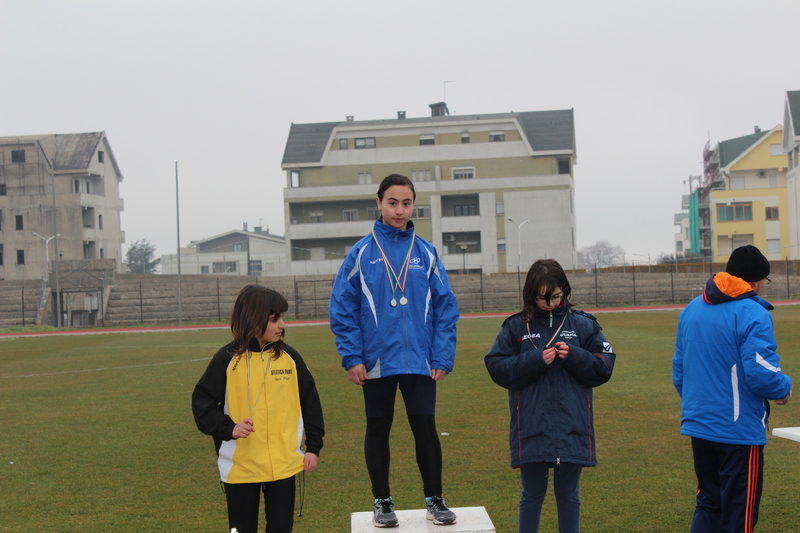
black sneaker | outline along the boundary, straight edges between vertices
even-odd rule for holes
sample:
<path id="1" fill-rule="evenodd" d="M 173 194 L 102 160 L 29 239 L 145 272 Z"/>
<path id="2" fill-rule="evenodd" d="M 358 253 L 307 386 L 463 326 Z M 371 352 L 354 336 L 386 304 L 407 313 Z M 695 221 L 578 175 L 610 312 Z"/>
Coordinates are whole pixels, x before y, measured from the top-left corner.
<path id="1" fill-rule="evenodd" d="M 443 498 L 439 496 L 433 496 L 426 504 L 427 512 L 426 517 L 428 520 L 432 520 L 435 525 L 451 525 L 456 523 L 456 515 L 447 506 Z"/>
<path id="2" fill-rule="evenodd" d="M 375 500 L 374 507 L 373 525 L 376 527 L 387 528 L 398 527 L 399 523 L 396 515 L 394 511 L 394 505 L 391 497 L 388 498 Z"/>

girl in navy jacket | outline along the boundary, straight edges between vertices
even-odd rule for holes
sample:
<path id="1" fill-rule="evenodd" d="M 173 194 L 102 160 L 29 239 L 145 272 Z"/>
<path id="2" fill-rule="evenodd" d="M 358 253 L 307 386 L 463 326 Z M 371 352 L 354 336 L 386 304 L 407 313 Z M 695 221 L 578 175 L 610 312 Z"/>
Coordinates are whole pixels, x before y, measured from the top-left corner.
<path id="1" fill-rule="evenodd" d="M 580 512 L 579 481 L 583 466 L 596 466 L 595 440 L 593 422 L 592 389 L 608 381 L 612 373 L 616 356 L 593 316 L 572 308 L 569 298 L 571 289 L 565 273 L 557 260 L 537 260 L 529 270 L 523 290 L 523 310 L 506 319 L 491 349 L 484 359 L 492 381 L 509 390 L 511 466 L 521 470 L 522 489 L 519 516 L 519 532 L 538 532 L 542 504 L 546 493 L 550 468 L 553 472 L 560 533 L 579 532 Z"/>

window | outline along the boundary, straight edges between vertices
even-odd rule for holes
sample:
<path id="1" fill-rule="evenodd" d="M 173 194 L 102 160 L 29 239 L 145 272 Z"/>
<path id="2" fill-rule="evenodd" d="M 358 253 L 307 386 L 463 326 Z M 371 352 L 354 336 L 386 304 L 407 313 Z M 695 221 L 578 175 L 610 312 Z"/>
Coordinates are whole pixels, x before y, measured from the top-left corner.
<path id="1" fill-rule="evenodd" d="M 15 218 L 15 222 L 16 230 L 20 230 L 18 231 L 24 230 L 23 216 L 21 215 L 16 215 Z"/>
<path id="2" fill-rule="evenodd" d="M 242 250 L 242 244 L 240 243 L 234 243 L 233 246 L 233 252 L 241 252 Z"/>
<path id="3" fill-rule="evenodd" d="M 348 148 L 348 139 L 344 138 L 346 139 L 339 139 L 339 149 L 342 150 L 347 150 Z"/>
<path id="4" fill-rule="evenodd" d="M 80 182 L 79 180 L 75 180 L 74 183 L 74 192 L 79 193 L 80 193 Z"/>
<path id="5" fill-rule="evenodd" d="M 99 216 L 98 214 L 98 227 L 101 231 L 103 228 L 103 217 L 101 213 Z"/>
<path id="6" fill-rule="evenodd" d="M 752 204 L 748 202 L 746 203 L 734 203 L 730 205 L 719 204 L 716 206 L 717 210 L 717 222 L 738 221 L 752 221 Z"/>
<path id="7" fill-rule="evenodd" d="M 104 249 L 102 248 L 100 248 L 100 259 L 103 259 L 104 257 Z"/>
<path id="8" fill-rule="evenodd" d="M 783 151 L 782 144 L 778 143 L 779 144 L 770 144 L 770 155 L 773 156 L 780 156 L 784 155 Z"/>
<path id="9" fill-rule="evenodd" d="M 454 180 L 467 179 L 474 179 L 474 168 L 453 168 L 452 171 Z"/>
<path id="10" fill-rule="evenodd" d="M 499 131 L 490 131 L 489 136 L 489 141 L 492 142 L 501 142 L 505 141 L 505 135 L 504 131 L 503 131 L 497 130 Z"/>
<path id="11" fill-rule="evenodd" d="M 25 255 L 24 250 L 17 250 L 17 264 L 20 265 L 24 265 L 25 263 Z"/>
<path id="12" fill-rule="evenodd" d="M 0 244 L 0 266 L 4 265 L 3 264 L 3 244 Z"/>
<path id="13" fill-rule="evenodd" d="M 213 262 L 212 265 L 213 273 L 224 273 L 237 272 L 237 262 L 233 261 L 226 262 Z"/>
<path id="14" fill-rule="evenodd" d="M 778 207 L 766 207 L 766 220 L 777 220 L 779 219 L 778 214 Z"/>
<path id="15" fill-rule="evenodd" d="M 561 174 L 569 174 L 570 172 L 570 161 L 566 159 L 560 159 L 562 160 L 558 160 L 558 173 Z"/>
<path id="16" fill-rule="evenodd" d="M 292 170 L 290 173 L 290 187 L 295 188 L 300 187 L 300 171 L 298 170 Z"/>
<path id="17" fill-rule="evenodd" d="M 0 231 L 2 231 L 2 210 L 0 210 Z"/>
<path id="18" fill-rule="evenodd" d="M 469 144 L 470 142 L 470 133 L 468 132 L 462 132 L 461 135 L 461 143 L 464 144 Z"/>
<path id="19" fill-rule="evenodd" d="M 378 220 L 381 216 L 381 212 L 379 209 L 375 208 L 368 208 L 367 210 L 367 214 L 368 220 Z"/>
<path id="20" fill-rule="evenodd" d="M 86 184 L 86 193 L 89 194 L 91 193 L 91 182 L 87 181 Z"/>
<path id="21" fill-rule="evenodd" d="M 731 176 L 730 181 L 730 190 L 741 190 L 745 189 L 745 176 Z"/>
<path id="22" fill-rule="evenodd" d="M 11 153 L 12 159 L 12 163 L 26 163 L 25 150 L 12 150 Z"/>
<path id="23" fill-rule="evenodd" d="M 768 254 L 779 254 L 781 250 L 780 239 L 767 239 L 766 242 L 767 246 L 767 250 L 766 250 Z"/>
<path id="24" fill-rule="evenodd" d="M 411 180 L 414 182 L 431 181 L 431 169 L 420 169 L 416 170 L 411 170 Z"/>
<path id="25" fill-rule="evenodd" d="M 201 274 L 206 274 L 210 273 L 210 266 L 208 265 L 204 265 L 202 266 L 201 267 L 201 271 L 200 269 Z"/>
<path id="26" fill-rule="evenodd" d="M 499 215 L 503 215 L 504 213 L 504 202 L 502 201 L 498 201 L 500 202 L 496 202 L 496 214 Z"/>
<path id="27" fill-rule="evenodd" d="M 371 184 L 372 182 L 372 172 L 359 172 L 358 176 L 359 184 Z"/>
<path id="28" fill-rule="evenodd" d="M 258 275 L 262 273 L 263 269 L 263 264 L 261 260 L 251 260 L 250 263 L 249 273 L 252 275 Z"/>
<path id="29" fill-rule="evenodd" d="M 505 242 L 498 242 L 497 245 L 497 252 L 502 253 L 506 252 L 506 246 Z"/>
<path id="30" fill-rule="evenodd" d="M 309 213 L 309 221 L 312 223 L 322 223 L 323 221 L 323 211 L 312 211 L 310 212 Z"/>
<path id="31" fill-rule="evenodd" d="M 413 211 L 412 218 L 418 219 L 421 218 L 431 218 L 431 205 L 414 205 Z"/>
<path id="32" fill-rule="evenodd" d="M 476 205 L 472 204 L 467 205 L 458 205 L 454 206 L 454 216 L 473 216 L 477 215 Z"/>
<path id="33" fill-rule="evenodd" d="M 376 146 L 376 141 L 375 137 L 369 137 L 365 138 L 355 138 L 355 149 L 374 149 Z"/>
<path id="34" fill-rule="evenodd" d="M 421 134 L 419 137 L 419 144 L 422 145 L 434 145 L 435 143 L 435 136 L 431 134 Z"/>
<path id="35" fill-rule="evenodd" d="M 100 163 L 104 163 L 104 152 L 102 151 L 98 151 L 98 162 Z"/>
<path id="36" fill-rule="evenodd" d="M 343 221 L 349 222 L 350 221 L 358 221 L 358 210 L 356 209 L 345 209 L 347 210 L 343 210 Z"/>
<path id="37" fill-rule="evenodd" d="M 7 194 L 7 190 L 6 185 L 7 184 L 4 183 L 0 184 L 0 196 L 6 196 Z"/>

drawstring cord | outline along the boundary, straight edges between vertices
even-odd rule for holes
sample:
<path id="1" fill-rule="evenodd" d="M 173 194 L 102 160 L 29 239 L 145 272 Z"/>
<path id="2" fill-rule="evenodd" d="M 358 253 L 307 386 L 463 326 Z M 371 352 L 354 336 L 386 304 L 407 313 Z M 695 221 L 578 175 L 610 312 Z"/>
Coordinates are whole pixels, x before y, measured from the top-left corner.
<path id="1" fill-rule="evenodd" d="M 304 504 L 305 490 L 305 470 L 301 472 L 301 476 L 298 481 L 300 498 L 300 506 L 299 510 L 298 517 L 303 517 L 303 512 L 302 512 Z"/>

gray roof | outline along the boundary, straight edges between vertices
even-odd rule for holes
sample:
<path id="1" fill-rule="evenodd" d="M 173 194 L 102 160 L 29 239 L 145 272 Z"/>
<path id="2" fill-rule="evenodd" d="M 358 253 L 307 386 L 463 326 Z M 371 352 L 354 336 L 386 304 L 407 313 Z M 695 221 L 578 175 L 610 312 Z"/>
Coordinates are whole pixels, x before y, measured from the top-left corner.
<path id="1" fill-rule="evenodd" d="M 352 126 L 366 127 L 399 124 L 417 124 L 421 125 L 463 121 L 474 121 L 484 119 L 516 118 L 520 123 L 523 133 L 534 151 L 575 150 L 574 114 L 572 109 L 565 110 L 541 111 L 480 115 L 455 115 L 417 118 L 299 124 L 292 124 L 285 148 L 282 165 L 320 162 L 330 139 L 333 129 L 337 127 Z"/>
<path id="2" fill-rule="evenodd" d="M 793 126 L 793 133 L 795 137 L 800 137 L 800 91 L 787 91 L 787 102 Z"/>

